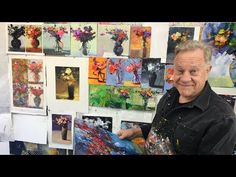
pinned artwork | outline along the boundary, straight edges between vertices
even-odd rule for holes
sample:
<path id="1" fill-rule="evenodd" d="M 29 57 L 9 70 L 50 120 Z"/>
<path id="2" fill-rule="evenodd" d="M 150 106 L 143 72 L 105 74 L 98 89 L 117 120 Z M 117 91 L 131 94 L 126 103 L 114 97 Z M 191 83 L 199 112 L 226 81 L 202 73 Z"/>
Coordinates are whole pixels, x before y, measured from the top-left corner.
<path id="1" fill-rule="evenodd" d="M 46 114 L 45 94 L 45 72 L 43 58 L 41 57 L 32 57 L 10 56 L 11 76 L 11 92 L 12 90 L 11 99 L 12 97 L 11 108 L 12 112 L 16 112 L 42 114 Z"/>
<path id="2" fill-rule="evenodd" d="M 97 52 L 97 24 L 95 23 L 72 23 L 71 26 L 71 56 L 76 56 L 80 57 L 87 56 L 96 56 Z"/>

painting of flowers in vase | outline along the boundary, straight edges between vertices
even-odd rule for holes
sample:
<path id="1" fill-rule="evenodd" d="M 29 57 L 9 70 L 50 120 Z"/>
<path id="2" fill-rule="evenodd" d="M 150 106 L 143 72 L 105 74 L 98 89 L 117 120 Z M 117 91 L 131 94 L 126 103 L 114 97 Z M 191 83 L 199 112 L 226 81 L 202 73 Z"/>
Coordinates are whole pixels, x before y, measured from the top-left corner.
<path id="1" fill-rule="evenodd" d="M 72 115 L 62 114 L 53 114 L 51 115 L 52 119 L 52 142 L 60 144 L 72 144 Z"/>
<path id="2" fill-rule="evenodd" d="M 134 27 L 131 27 L 130 40 L 130 57 L 133 58 L 148 58 L 150 55 L 151 36 L 151 27 L 136 26 L 132 26 Z"/>
<path id="3" fill-rule="evenodd" d="M 106 70 L 107 62 L 107 58 L 101 57 L 90 57 L 89 60 L 89 76 L 88 78 L 89 84 L 104 85 L 106 84 Z"/>
<path id="4" fill-rule="evenodd" d="M 79 57 L 88 56 L 96 56 L 97 52 L 97 23 L 72 23 L 71 26 L 71 56 L 81 56 Z"/>
<path id="5" fill-rule="evenodd" d="M 164 79 L 165 65 L 164 63 L 160 63 L 161 59 L 159 58 L 149 58 L 142 60 L 142 65 L 141 82 L 141 87 L 144 88 L 155 88 L 159 90 L 159 92 L 161 92 L 163 91 L 164 83 Z"/>
<path id="6" fill-rule="evenodd" d="M 122 86 L 124 85 L 124 79 L 125 67 L 124 62 L 125 64 L 126 59 L 122 58 L 107 58 L 107 66 L 106 71 L 107 79 L 106 83 L 107 85 Z"/>
<path id="7" fill-rule="evenodd" d="M 176 46 L 180 43 L 188 40 L 192 40 L 194 39 L 194 35 L 195 29 L 194 27 L 170 27 L 169 30 L 168 42 L 167 51 L 167 55 L 166 62 L 169 63 L 173 63 L 174 57 L 174 51 Z"/>
<path id="8" fill-rule="evenodd" d="M 117 56 L 128 56 L 129 54 L 130 34 L 130 25 L 107 25 L 102 24 L 98 25 L 98 50 L 97 55 L 100 56 L 112 57 Z"/>
<path id="9" fill-rule="evenodd" d="M 206 23 L 204 26 L 202 33 L 202 40 L 212 46 L 214 48 L 211 60 L 212 68 L 208 79 L 211 86 L 216 87 L 236 87 L 236 34 L 235 36 L 236 30 L 236 24 L 234 23 L 225 23 L 220 22 L 216 23 Z"/>
<path id="10" fill-rule="evenodd" d="M 46 55 L 57 56 L 66 56 L 70 55 L 70 25 L 68 24 L 44 24 L 43 27 L 43 39 L 44 52 Z"/>
<path id="11" fill-rule="evenodd" d="M 80 100 L 80 96 L 79 98 L 80 93 L 79 88 L 80 80 L 80 76 L 79 71 L 80 73 L 80 68 L 78 67 L 61 67 L 57 66 L 55 70 L 56 82 L 56 99 L 77 100 L 76 101 Z"/>
<path id="12" fill-rule="evenodd" d="M 11 106 L 12 112 L 33 113 L 40 114 L 45 114 L 46 112 L 46 108 L 44 100 L 45 100 L 44 87 L 45 89 L 44 74 L 44 69 L 43 60 L 38 58 L 32 57 L 32 59 L 30 59 L 31 57 L 14 56 L 10 56 L 11 74 L 12 77 L 10 78 L 12 85 L 11 83 L 12 99 L 12 104 Z"/>
<path id="13" fill-rule="evenodd" d="M 134 59 L 128 58 L 130 59 L 125 60 L 124 65 L 124 86 L 127 86 L 140 87 L 141 83 L 141 79 L 142 63 L 142 59 Z"/>
<path id="14" fill-rule="evenodd" d="M 7 28 L 8 32 L 8 52 L 25 52 L 25 28 L 24 24 L 8 24 Z"/>
<path id="15" fill-rule="evenodd" d="M 26 43 L 26 52 L 35 53 L 42 53 L 42 25 L 25 25 L 25 29 Z"/>
<path id="16" fill-rule="evenodd" d="M 28 84 L 29 90 L 29 106 L 33 108 L 42 109 L 43 109 L 43 101 L 44 103 L 43 98 L 44 100 L 43 94 L 44 90 L 43 88 L 43 84 Z"/>

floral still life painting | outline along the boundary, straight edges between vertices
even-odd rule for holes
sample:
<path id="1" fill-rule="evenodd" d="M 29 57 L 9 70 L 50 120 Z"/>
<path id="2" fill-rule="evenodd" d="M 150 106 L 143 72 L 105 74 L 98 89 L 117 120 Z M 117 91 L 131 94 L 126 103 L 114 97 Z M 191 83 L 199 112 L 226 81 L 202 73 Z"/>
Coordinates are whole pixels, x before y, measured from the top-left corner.
<path id="1" fill-rule="evenodd" d="M 168 44 L 167 51 L 167 55 L 166 62 L 169 63 L 173 63 L 174 55 L 174 50 L 176 46 L 180 43 L 188 40 L 192 40 L 194 38 L 194 34 L 195 28 L 193 27 L 170 27 L 169 29 Z"/>
<path id="2" fill-rule="evenodd" d="M 25 27 L 22 23 L 22 25 L 18 24 L 9 24 L 8 27 L 8 51 L 11 52 L 25 52 Z"/>
<path id="3" fill-rule="evenodd" d="M 156 88 L 161 92 L 163 91 L 164 83 L 164 79 L 165 65 L 164 63 L 160 63 L 161 61 L 161 59 L 159 58 L 148 58 L 142 61 L 141 85 L 141 87 L 144 88 Z"/>
<path id="4" fill-rule="evenodd" d="M 146 27 L 139 26 L 135 27 L 131 27 L 130 46 L 130 57 L 133 58 L 148 58 L 150 55 L 151 36 L 151 27 Z"/>
<path id="5" fill-rule="evenodd" d="M 72 131 L 71 133 L 72 125 L 72 117 L 71 115 L 53 114 L 52 115 L 52 142 L 60 144 L 71 144 L 72 142 Z"/>
<path id="6" fill-rule="evenodd" d="M 142 152 L 140 148 L 134 143 L 128 140 L 121 140 L 116 134 L 112 133 L 111 132 L 99 127 L 96 127 L 90 124 L 87 124 L 84 120 L 77 118 L 75 119 L 74 136 L 74 154 L 77 155 L 138 155 L 142 154 Z"/>
<path id="7" fill-rule="evenodd" d="M 42 112 L 45 108 L 44 95 L 45 97 L 44 90 L 45 83 L 44 80 L 44 69 L 43 60 L 41 59 L 31 59 L 19 57 L 14 57 L 9 61 L 11 61 L 12 87 L 12 110 L 16 110 L 27 109 L 30 113 L 29 109 L 33 109 L 30 111 L 38 111 L 42 110 Z"/>
<path id="8" fill-rule="evenodd" d="M 26 52 L 37 53 L 42 53 L 42 26 L 40 25 L 26 25 L 25 28 L 26 44 Z"/>
<path id="9" fill-rule="evenodd" d="M 103 57 L 90 57 L 89 60 L 89 76 L 88 78 L 89 84 L 101 85 L 105 85 L 106 83 L 106 73 L 107 59 Z"/>
<path id="10" fill-rule="evenodd" d="M 45 55 L 58 56 L 68 56 L 70 53 L 70 26 L 66 24 L 44 24 L 43 29 L 43 36 L 44 40 L 43 41 L 44 51 Z"/>
<path id="11" fill-rule="evenodd" d="M 99 25 L 98 28 L 98 51 L 97 55 L 100 56 L 111 56 L 109 57 L 116 56 L 128 56 L 129 52 L 130 25 Z"/>
<path id="12" fill-rule="evenodd" d="M 62 99 L 75 100 L 79 100 L 79 78 L 80 77 L 79 73 L 80 68 L 78 67 L 56 67 L 56 74 L 55 72 L 56 78 L 56 99 Z"/>
<path id="13" fill-rule="evenodd" d="M 209 44 L 213 47 L 213 52 L 211 60 L 212 67 L 211 71 L 209 75 L 209 82 L 212 87 L 236 87 L 236 59 L 235 61 L 236 53 L 236 24 L 234 23 L 225 23 L 219 22 L 217 23 L 206 23 L 204 26 L 202 34 L 202 39 L 203 41 L 208 43 Z"/>
<path id="14" fill-rule="evenodd" d="M 97 50 L 97 37 L 96 39 L 97 33 L 97 24 L 95 23 L 88 24 L 82 23 L 78 24 L 76 23 L 72 23 L 71 26 L 71 56 L 96 56 Z"/>
<path id="15" fill-rule="evenodd" d="M 104 107 L 116 108 L 120 109 L 133 110 L 138 110 L 151 111 L 155 110 L 157 99 L 156 95 L 158 93 L 156 89 L 146 88 L 147 89 L 142 88 L 124 87 L 109 86 L 101 85 L 90 85 L 89 96 L 89 105 L 91 106 Z"/>

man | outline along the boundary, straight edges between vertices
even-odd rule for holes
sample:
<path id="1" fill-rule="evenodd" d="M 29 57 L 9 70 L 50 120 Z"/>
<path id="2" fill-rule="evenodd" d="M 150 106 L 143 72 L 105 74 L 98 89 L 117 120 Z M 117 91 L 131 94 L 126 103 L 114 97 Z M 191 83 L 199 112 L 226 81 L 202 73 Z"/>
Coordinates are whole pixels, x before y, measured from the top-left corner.
<path id="1" fill-rule="evenodd" d="M 143 135 L 146 140 L 145 148 L 147 154 L 232 154 L 234 146 L 236 143 L 236 119 L 235 114 L 230 105 L 221 98 L 213 91 L 212 91 L 208 82 L 208 75 L 211 69 L 210 61 L 212 52 L 210 47 L 202 42 L 194 41 L 187 41 L 178 45 L 175 50 L 174 69 L 174 87 L 171 89 L 162 97 L 157 106 L 157 110 L 151 126 L 143 126 L 139 128 L 135 128 L 126 130 L 120 130 L 117 134 L 122 139 L 126 138 L 131 139 L 138 136 Z"/>

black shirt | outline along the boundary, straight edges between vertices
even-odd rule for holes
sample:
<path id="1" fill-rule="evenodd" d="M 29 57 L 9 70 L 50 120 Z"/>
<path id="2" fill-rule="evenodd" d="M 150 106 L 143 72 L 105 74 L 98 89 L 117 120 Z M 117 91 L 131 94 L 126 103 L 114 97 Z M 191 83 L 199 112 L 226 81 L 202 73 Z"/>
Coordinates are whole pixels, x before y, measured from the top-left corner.
<path id="1" fill-rule="evenodd" d="M 210 87 L 209 83 L 207 81 L 202 92 L 194 101 L 184 104 L 179 104 L 179 93 L 175 87 L 170 90 L 162 97 L 157 106 L 156 114 L 151 125 L 146 125 L 141 127 L 144 138 L 147 138 L 149 132 L 152 126 L 156 126 L 159 133 L 169 138 L 174 150 L 176 154 L 232 154 L 236 140 L 236 117 L 233 109 L 227 102 L 216 94 Z"/>

